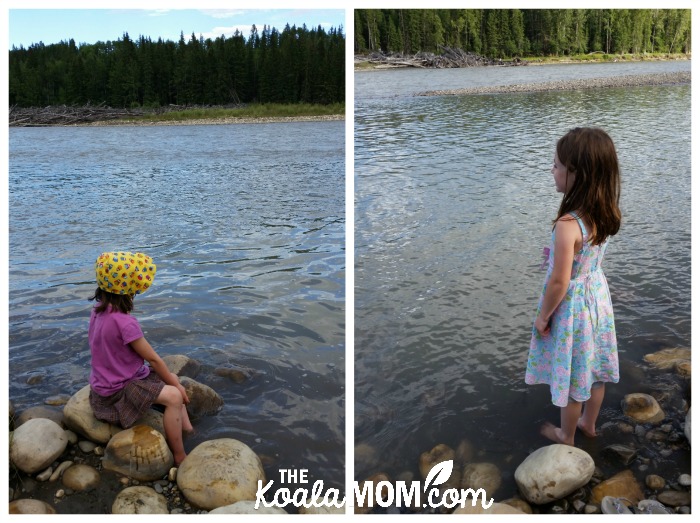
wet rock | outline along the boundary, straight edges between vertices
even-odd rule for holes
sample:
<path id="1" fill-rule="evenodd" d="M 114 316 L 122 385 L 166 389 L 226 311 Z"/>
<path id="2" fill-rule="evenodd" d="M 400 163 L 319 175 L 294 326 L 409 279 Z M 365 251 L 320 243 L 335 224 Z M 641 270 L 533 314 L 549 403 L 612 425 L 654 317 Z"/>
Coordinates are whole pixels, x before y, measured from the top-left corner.
<path id="1" fill-rule="evenodd" d="M 474 507 L 471 503 L 467 503 L 464 507 L 460 507 L 454 510 L 453 514 L 524 514 L 526 513 L 510 505 L 502 503 L 492 503 L 490 507 L 485 509 L 479 501 Z"/>
<path id="2" fill-rule="evenodd" d="M 640 393 L 633 393 L 625 396 L 621 403 L 622 410 L 625 415 L 641 423 L 656 423 L 661 421 L 665 418 L 665 414 L 655 399 L 651 395 Z"/>
<path id="3" fill-rule="evenodd" d="M 486 499 L 492 499 L 501 484 L 501 473 L 497 466 L 491 463 L 470 463 L 464 467 L 464 469 L 460 486 L 463 489 L 472 489 L 476 491 L 481 487 L 486 493 Z"/>
<path id="4" fill-rule="evenodd" d="M 66 404 L 70 398 L 70 395 L 64 394 L 59 394 L 48 397 L 44 400 L 44 404 L 52 406 L 62 406 Z"/>
<path id="5" fill-rule="evenodd" d="M 661 503 L 667 506 L 673 507 L 677 507 L 691 504 L 691 496 L 689 492 L 683 491 L 668 490 L 662 492 L 657 495 L 657 500 Z"/>
<path id="6" fill-rule="evenodd" d="M 196 378 L 200 370 L 201 366 L 199 362 L 185 355 L 167 355 L 162 358 L 171 373 L 173 373 L 180 377 L 186 376 L 192 378 Z"/>
<path id="7" fill-rule="evenodd" d="M 583 513 L 586 514 L 600 514 L 601 512 L 600 508 L 599 507 L 595 505 L 587 504 L 584 508 Z"/>
<path id="8" fill-rule="evenodd" d="M 100 483 L 100 475 L 93 467 L 83 464 L 75 464 L 64 471 L 62 478 L 62 482 L 65 487 L 77 492 L 86 491 L 94 488 Z"/>
<path id="9" fill-rule="evenodd" d="M 613 444 L 608 446 L 603 449 L 603 453 L 610 456 L 613 456 L 619 460 L 622 464 L 627 465 L 632 462 L 635 458 L 637 453 L 635 449 L 624 445 L 617 444 Z"/>
<path id="10" fill-rule="evenodd" d="M 29 375 L 26 381 L 27 385 L 34 385 L 38 384 L 42 382 L 46 376 L 45 374 L 41 373 L 36 373 Z"/>
<path id="11" fill-rule="evenodd" d="M 376 448 L 366 443 L 360 443 L 355 445 L 353 453 L 355 462 L 355 468 L 359 471 L 374 468 L 378 461 L 378 452 Z"/>
<path id="12" fill-rule="evenodd" d="M 652 490 L 659 490 L 664 488 L 666 483 L 664 479 L 660 476 L 654 474 L 650 474 L 645 478 L 645 482 L 647 487 Z"/>
<path id="13" fill-rule="evenodd" d="M 78 443 L 78 437 L 73 431 L 66 429 L 64 432 L 70 445 L 74 445 Z"/>
<path id="14" fill-rule="evenodd" d="M 675 367 L 675 372 L 680 376 L 686 378 L 690 378 L 692 369 L 690 361 L 684 361 L 682 362 L 678 362 Z"/>
<path id="15" fill-rule="evenodd" d="M 558 444 L 553 444 L 539 449 L 528 456 L 518 467 L 515 472 L 515 479 L 519 489 L 524 498 L 531 503 L 540 505 L 561 499 L 587 483 L 592 477 L 595 467 L 594 461 L 589 454 L 582 450 L 574 447 Z"/>
<path id="16" fill-rule="evenodd" d="M 689 487 L 691 486 L 691 476 L 688 474 L 681 474 L 678 479 L 678 483 L 682 486 Z"/>
<path id="17" fill-rule="evenodd" d="M 63 414 L 61 409 L 54 407 L 43 405 L 40 405 L 32 407 L 25 410 L 15 418 L 15 427 L 19 427 L 31 419 L 41 418 L 50 419 L 63 428 Z"/>
<path id="18" fill-rule="evenodd" d="M 177 467 L 173 467 L 169 470 L 168 475 L 168 480 L 171 482 L 175 482 L 177 477 Z"/>
<path id="19" fill-rule="evenodd" d="M 690 354 L 691 352 L 689 348 L 671 348 L 659 351 L 655 353 L 648 354 L 643 357 L 644 361 L 648 363 L 654 368 L 660 370 L 668 370 L 675 369 L 679 363 L 690 362 Z"/>
<path id="20" fill-rule="evenodd" d="M 633 474 L 630 470 L 626 470 L 617 474 L 595 486 L 592 490 L 590 502 L 595 504 L 600 505 L 603 497 L 610 496 L 627 499 L 631 504 L 635 505 L 644 497 L 642 489 Z"/>
<path id="21" fill-rule="evenodd" d="M 584 510 L 587 504 L 583 501 L 578 499 L 572 502 L 572 505 L 574 509 L 577 513 L 583 513 Z"/>
<path id="22" fill-rule="evenodd" d="M 455 453 L 455 458 L 457 463 L 462 464 L 471 462 L 474 458 L 475 452 L 473 444 L 469 440 L 463 439 L 456 448 Z"/>
<path id="23" fill-rule="evenodd" d="M 277 507 L 264 507 L 262 502 L 257 510 L 255 508 L 255 501 L 246 500 L 220 507 L 210 511 L 209 514 L 287 514 L 287 512 L 281 508 Z"/>
<path id="24" fill-rule="evenodd" d="M 155 492 L 152 488 L 144 486 L 133 486 L 126 488 L 119 493 L 115 499 L 112 506 L 112 514 L 168 514 L 167 500 L 164 496 Z"/>
<path id="25" fill-rule="evenodd" d="M 214 370 L 214 374 L 218 376 L 227 378 L 232 380 L 236 383 L 243 383 L 247 381 L 253 377 L 254 373 L 252 370 L 241 366 L 221 366 L 223 367 L 218 367 Z"/>
<path id="26" fill-rule="evenodd" d="M 422 453 L 419 458 L 419 469 L 422 479 L 425 480 L 428 476 L 433 467 L 442 462 L 455 459 L 455 450 L 444 444 L 439 444 L 429 451 Z M 459 467 L 453 467 L 450 477 L 446 482 L 437 487 L 442 491 L 451 488 L 458 488 L 460 483 Z"/>
<path id="27" fill-rule="evenodd" d="M 194 380 L 188 377 L 183 377 L 179 380 L 189 396 L 190 402 L 186 407 L 188 412 L 191 417 L 195 417 L 216 414 L 221 410 L 224 404 L 223 398 L 215 391 L 210 387 Z"/>
<path id="28" fill-rule="evenodd" d="M 65 490 L 62 489 L 58 489 L 55 494 L 55 498 L 60 499 L 64 497 L 65 495 Z"/>
<path id="29" fill-rule="evenodd" d="M 63 409 L 64 419 L 65 425 L 70 429 L 92 441 L 103 444 L 106 444 L 112 436 L 123 430 L 121 427 L 100 421 L 95 418 L 89 403 L 89 398 L 90 386 L 87 385 L 73 395 Z M 138 424 L 143 424 L 151 426 L 163 434 L 162 414 L 150 408 L 146 415 L 135 423 Z"/>
<path id="30" fill-rule="evenodd" d="M 129 429 L 123 430 L 111 438 L 105 450 L 105 455 L 103 459 L 103 468 L 120 473 L 140 481 L 150 481 L 162 478 L 174 464 L 173 456 L 162 434 L 151 427 L 144 425 L 138 425 Z"/>
<path id="31" fill-rule="evenodd" d="M 62 454 L 68 443 L 63 429 L 53 421 L 43 418 L 36 418 L 28 421 L 14 431 L 10 439 L 10 459 L 15 466 L 24 472 L 30 474 L 46 469 L 56 459 Z"/>
<path id="32" fill-rule="evenodd" d="M 54 508 L 44 501 L 32 499 L 19 499 L 21 500 L 16 500 L 9 503 L 9 514 L 55 514 L 56 512 Z"/>
<path id="33" fill-rule="evenodd" d="M 689 444 L 691 443 L 691 409 L 689 409 L 686 415 L 684 427 L 684 433 L 687 439 Z"/>
<path id="34" fill-rule="evenodd" d="M 180 465 L 177 475 L 177 485 L 189 502 L 201 508 L 209 510 L 244 500 L 256 500 L 257 484 L 259 480 L 266 484 L 264 471 L 259 458 L 247 445 L 235 439 L 227 438 L 207 441 L 194 448 Z"/>

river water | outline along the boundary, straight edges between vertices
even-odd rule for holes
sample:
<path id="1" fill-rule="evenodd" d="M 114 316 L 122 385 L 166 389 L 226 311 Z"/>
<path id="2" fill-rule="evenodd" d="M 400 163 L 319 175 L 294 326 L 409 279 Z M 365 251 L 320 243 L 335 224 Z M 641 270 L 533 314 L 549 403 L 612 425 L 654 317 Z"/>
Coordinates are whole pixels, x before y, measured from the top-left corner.
<path id="1" fill-rule="evenodd" d="M 601 447 L 631 439 L 615 430 L 622 397 L 629 392 L 652 392 L 666 380 L 641 365 L 643 354 L 669 347 L 689 347 L 691 330 L 690 258 L 691 150 L 690 85 L 683 85 L 488 95 L 419 97 L 414 94 L 429 90 L 690 70 L 690 61 L 645 63 L 496 67 L 450 70 L 393 70 L 355 73 L 355 475 L 358 481 L 379 470 L 394 476 L 405 471 L 418 475 L 418 455 L 441 442 L 456 448 L 464 439 L 474 446 L 478 460 L 498 464 L 505 484 L 495 497 L 502 500 L 515 494 L 513 471 L 531 451 L 549 443 L 537 433 L 543 421 L 559 422 L 559 410 L 552 405 L 547 386 L 525 386 L 524 373 L 534 313 L 545 273 L 539 270 L 542 247 L 548 244 L 559 201 L 550 172 L 556 140 L 573 126 L 600 125 L 614 138 L 621 164 L 623 227 L 610 243 L 604 266 L 610 286 L 616 318 L 622 379 L 619 384 L 608 386 L 599 424 L 609 423 L 602 436 L 591 441 L 576 440 L 602 464 Z M 653 465 L 645 472 L 673 478 L 690 471 L 689 449 L 648 456 Z M 688 391 L 678 384 L 677 400 L 689 399 Z M 611 463 L 607 473 L 620 471 Z"/>
<path id="2" fill-rule="evenodd" d="M 90 358 L 87 331 L 91 303 L 86 300 L 94 291 L 94 259 L 104 250 L 130 250 L 150 253 L 158 267 L 154 286 L 135 300 L 135 312 L 148 339 L 160 355 L 187 354 L 204 366 L 196 379 L 214 388 L 226 402 L 220 414 L 195 420 L 196 435 L 185 439 L 186 451 L 205 440 L 231 437 L 241 440 L 263 457 L 268 478 L 279 481 L 278 468 L 308 468 L 310 478 L 337 487 L 344 486 L 345 230 L 344 121 L 240 125 L 143 127 L 16 128 L 9 132 L 9 263 L 9 395 L 18 411 L 43 402 L 47 396 L 74 393 L 88 383 Z M 241 384 L 215 374 L 216 367 L 244 366 L 253 377 Z"/>

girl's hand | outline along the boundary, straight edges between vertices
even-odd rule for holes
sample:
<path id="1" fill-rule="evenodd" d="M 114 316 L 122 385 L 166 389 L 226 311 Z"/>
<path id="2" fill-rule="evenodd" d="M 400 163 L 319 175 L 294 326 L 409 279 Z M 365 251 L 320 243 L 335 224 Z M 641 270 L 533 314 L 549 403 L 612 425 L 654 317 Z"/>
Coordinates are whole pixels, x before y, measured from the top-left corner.
<path id="1" fill-rule="evenodd" d="M 535 327 L 541 336 L 548 336 L 550 332 L 550 328 L 549 321 L 546 321 L 538 315 L 534 323 Z"/>
<path id="2" fill-rule="evenodd" d="M 183 403 L 185 404 L 189 404 L 190 400 L 185 389 L 182 385 L 178 383 L 177 387 L 181 394 L 183 399 Z"/>

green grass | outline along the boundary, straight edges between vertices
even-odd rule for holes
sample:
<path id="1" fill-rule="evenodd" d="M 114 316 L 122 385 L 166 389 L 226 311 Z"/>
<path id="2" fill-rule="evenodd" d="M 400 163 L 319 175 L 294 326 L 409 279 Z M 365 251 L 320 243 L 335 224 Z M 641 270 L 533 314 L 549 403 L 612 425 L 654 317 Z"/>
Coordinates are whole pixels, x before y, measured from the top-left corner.
<path id="1" fill-rule="evenodd" d="M 313 104 L 251 104 L 241 108 L 196 108 L 172 111 L 159 114 L 152 114 L 144 116 L 139 120 L 154 121 L 181 121 L 203 119 L 248 118 L 259 119 L 265 118 L 288 117 L 315 116 L 345 115 L 345 103 L 338 103 L 329 105 Z"/>

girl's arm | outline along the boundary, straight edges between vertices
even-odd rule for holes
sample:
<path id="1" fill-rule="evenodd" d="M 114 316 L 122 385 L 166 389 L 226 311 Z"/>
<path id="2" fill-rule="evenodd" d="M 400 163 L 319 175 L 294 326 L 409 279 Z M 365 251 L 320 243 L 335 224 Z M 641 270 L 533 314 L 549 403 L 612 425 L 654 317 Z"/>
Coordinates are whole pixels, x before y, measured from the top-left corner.
<path id="1" fill-rule="evenodd" d="M 189 399 L 184 388 L 180 383 L 176 374 L 170 372 L 162 359 L 155 351 L 143 336 L 129 344 L 133 350 L 149 363 L 152 368 L 165 383 L 177 387 L 183 398 L 184 403 L 189 403 Z"/>
<path id="2" fill-rule="evenodd" d="M 535 321 L 535 327 L 541 335 L 549 335 L 550 328 L 549 323 L 552 315 L 566 294 L 570 281 L 576 243 L 582 241 L 580 227 L 575 219 L 562 218 L 558 220 L 555 226 L 554 251 L 554 266 L 549 278 L 539 314 Z"/>

